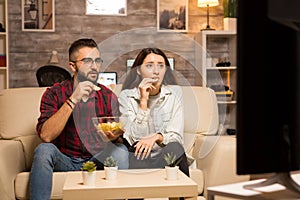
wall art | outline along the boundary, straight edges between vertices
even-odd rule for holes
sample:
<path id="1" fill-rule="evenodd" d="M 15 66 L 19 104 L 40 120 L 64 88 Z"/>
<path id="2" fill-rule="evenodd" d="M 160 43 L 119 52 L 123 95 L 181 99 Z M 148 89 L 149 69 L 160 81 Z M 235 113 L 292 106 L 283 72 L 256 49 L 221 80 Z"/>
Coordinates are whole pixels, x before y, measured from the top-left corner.
<path id="1" fill-rule="evenodd" d="M 54 32 L 55 30 L 55 0 L 22 0 L 22 31 L 37 31 Z"/>
<path id="2" fill-rule="evenodd" d="M 126 16 L 127 14 L 127 0 L 86 0 L 86 14 L 89 15 L 109 15 Z"/>
<path id="3" fill-rule="evenodd" d="M 157 0 L 157 30 L 161 32 L 187 32 L 188 30 L 188 0 Z"/>

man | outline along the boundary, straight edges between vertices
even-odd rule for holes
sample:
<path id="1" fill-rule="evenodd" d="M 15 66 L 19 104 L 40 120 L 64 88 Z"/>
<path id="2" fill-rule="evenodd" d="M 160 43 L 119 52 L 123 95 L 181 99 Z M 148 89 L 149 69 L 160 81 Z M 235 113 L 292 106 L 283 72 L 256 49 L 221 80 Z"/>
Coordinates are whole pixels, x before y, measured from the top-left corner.
<path id="1" fill-rule="evenodd" d="M 126 148 L 123 144 L 118 143 L 118 139 L 124 132 L 119 132 L 115 134 L 108 132 L 100 136 L 92 122 L 92 117 L 111 116 L 119 115 L 117 96 L 110 90 L 104 86 L 97 83 L 98 76 L 102 62 L 100 51 L 95 41 L 91 39 L 84 38 L 76 41 L 69 47 L 69 66 L 74 73 L 72 79 L 56 84 L 46 90 L 42 97 L 40 109 L 41 113 L 37 125 L 37 131 L 39 136 L 43 142 L 35 149 L 30 178 L 30 200 L 43 200 L 50 199 L 52 184 L 52 179 L 53 171 L 69 171 L 80 170 L 83 163 L 90 160 L 96 162 L 98 169 L 102 169 L 105 158 L 111 155 L 118 160 L 118 165 L 120 169 L 128 168 L 128 153 Z"/>

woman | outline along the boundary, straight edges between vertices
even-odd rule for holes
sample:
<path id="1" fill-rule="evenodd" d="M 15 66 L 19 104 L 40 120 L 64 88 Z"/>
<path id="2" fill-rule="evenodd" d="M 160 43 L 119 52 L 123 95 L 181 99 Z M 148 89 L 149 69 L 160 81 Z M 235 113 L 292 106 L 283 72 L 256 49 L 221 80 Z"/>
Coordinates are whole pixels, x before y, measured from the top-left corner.
<path id="1" fill-rule="evenodd" d="M 175 153 L 179 163 L 179 169 L 189 176 L 188 164 L 183 145 L 183 129 L 184 125 L 183 110 L 183 103 L 181 87 L 178 86 L 169 64 L 167 57 L 159 48 L 144 48 L 137 56 L 129 74 L 124 82 L 122 90 L 119 96 L 120 110 L 123 116 L 127 117 L 124 136 L 124 142 L 128 147 L 131 152 L 130 159 L 130 168 L 162 168 L 167 164 L 163 157 L 167 153 Z"/>

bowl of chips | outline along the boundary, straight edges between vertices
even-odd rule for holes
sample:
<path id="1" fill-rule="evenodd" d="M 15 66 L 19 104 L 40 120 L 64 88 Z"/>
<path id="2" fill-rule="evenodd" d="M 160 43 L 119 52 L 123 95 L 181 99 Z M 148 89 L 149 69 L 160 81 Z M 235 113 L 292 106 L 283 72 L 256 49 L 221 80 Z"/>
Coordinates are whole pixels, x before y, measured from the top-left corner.
<path id="1" fill-rule="evenodd" d="M 123 130 L 124 129 L 125 121 L 126 118 L 124 117 L 93 117 L 92 120 L 94 125 L 98 131 L 106 132 L 110 131 L 114 133 L 115 131 L 116 133 Z"/>

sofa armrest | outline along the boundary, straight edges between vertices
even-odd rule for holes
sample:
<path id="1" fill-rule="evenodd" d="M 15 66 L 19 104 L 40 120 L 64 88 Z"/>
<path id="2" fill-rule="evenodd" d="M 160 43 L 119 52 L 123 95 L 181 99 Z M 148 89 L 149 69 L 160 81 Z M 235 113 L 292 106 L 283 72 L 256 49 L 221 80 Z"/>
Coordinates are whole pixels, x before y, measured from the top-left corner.
<path id="1" fill-rule="evenodd" d="M 14 184 L 14 180 L 17 174 L 20 172 L 24 171 L 26 169 L 25 164 L 25 159 L 22 145 L 19 141 L 9 140 L 0 140 L 0 186 L 1 184 L 0 191 L 0 199 L 3 200 L 8 200 L 15 199 Z"/>
<path id="2" fill-rule="evenodd" d="M 246 175 L 241 176 L 236 174 L 236 137 L 223 135 L 224 136 L 210 136 L 198 135 L 195 141 L 195 145 L 193 151 L 193 156 L 196 160 L 197 164 L 197 168 L 201 169 L 203 173 L 204 179 L 204 194 L 206 197 L 206 188 L 210 186 L 220 185 L 225 184 L 238 182 L 243 181 L 248 181 L 250 178 L 250 176 Z"/>
<path id="3" fill-rule="evenodd" d="M 201 170 L 197 169 L 191 169 L 189 170 L 190 174 L 190 178 L 196 182 L 198 186 L 198 194 L 200 195 L 202 194 L 204 189 L 202 188 L 204 187 L 203 174 Z"/>
<path id="4" fill-rule="evenodd" d="M 15 140 L 18 140 L 22 144 L 25 158 L 25 161 L 26 171 L 29 171 L 31 168 L 35 148 L 41 143 L 41 139 L 37 135 L 20 136 L 22 137 L 15 138 Z"/>

